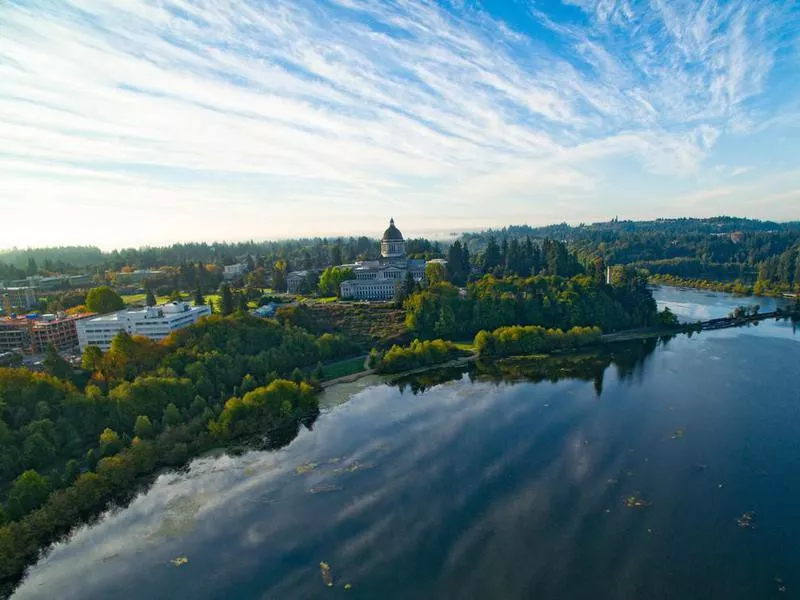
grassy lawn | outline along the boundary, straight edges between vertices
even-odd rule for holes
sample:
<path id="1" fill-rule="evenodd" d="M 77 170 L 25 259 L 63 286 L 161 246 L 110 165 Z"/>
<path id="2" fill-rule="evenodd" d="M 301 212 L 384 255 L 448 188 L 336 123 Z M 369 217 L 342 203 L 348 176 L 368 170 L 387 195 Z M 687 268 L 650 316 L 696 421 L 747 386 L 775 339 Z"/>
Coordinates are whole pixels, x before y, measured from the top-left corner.
<path id="1" fill-rule="evenodd" d="M 467 341 L 458 341 L 454 342 L 455 346 L 461 350 L 469 352 L 475 352 L 475 347 L 472 339 Z"/>
<path id="2" fill-rule="evenodd" d="M 122 295 L 121 297 L 126 305 L 137 305 L 144 306 L 146 299 L 146 294 L 142 293 L 143 294 L 136 294 Z M 156 298 L 157 304 L 161 304 L 169 302 L 169 296 L 157 296 Z M 186 294 L 182 294 L 183 299 L 189 299 L 189 296 Z"/>
<path id="3" fill-rule="evenodd" d="M 364 357 L 361 356 L 329 364 L 323 366 L 323 381 L 325 381 L 357 373 L 364 370 Z"/>

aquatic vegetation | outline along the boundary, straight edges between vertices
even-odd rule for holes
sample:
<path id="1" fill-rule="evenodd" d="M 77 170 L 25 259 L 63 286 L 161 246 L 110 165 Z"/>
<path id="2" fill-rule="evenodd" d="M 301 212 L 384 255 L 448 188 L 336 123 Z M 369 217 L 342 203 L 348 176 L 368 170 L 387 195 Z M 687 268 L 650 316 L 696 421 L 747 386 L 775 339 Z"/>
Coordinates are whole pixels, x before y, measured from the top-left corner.
<path id="1" fill-rule="evenodd" d="M 320 562 L 320 573 L 322 578 L 325 585 L 329 587 L 333 587 L 334 582 L 331 570 L 329 564 L 323 561 L 324 562 Z"/>
<path id="2" fill-rule="evenodd" d="M 178 567 L 187 564 L 189 561 L 187 557 L 184 556 L 180 556 L 173 559 L 170 561 L 174 566 Z"/>
<path id="3" fill-rule="evenodd" d="M 343 586 L 345 590 L 350 590 L 352 587 L 353 586 L 349 583 L 347 583 Z"/>
<path id="4" fill-rule="evenodd" d="M 321 493 L 341 491 L 343 487 L 335 484 L 320 484 L 309 489 L 307 493 L 316 494 Z"/>
<path id="5" fill-rule="evenodd" d="M 625 498 L 624 501 L 625 506 L 629 508 L 636 508 L 638 509 L 650 507 L 652 504 L 652 502 L 647 501 L 636 495 L 632 495 Z"/>
<path id="6" fill-rule="evenodd" d="M 334 470 L 334 474 L 340 475 L 339 474 L 356 472 L 360 470 L 375 468 L 375 464 L 371 462 L 362 463 L 358 461 L 354 461 L 353 463 L 346 467 L 338 468 Z"/>
<path id="7" fill-rule="evenodd" d="M 737 525 L 741 528 L 749 528 L 751 529 L 755 528 L 755 521 L 756 515 L 755 511 L 748 511 L 740 515 L 736 520 Z"/>
<path id="8" fill-rule="evenodd" d="M 317 463 L 309 462 L 299 466 L 295 468 L 295 474 L 299 475 L 305 474 L 315 470 L 318 466 Z"/>

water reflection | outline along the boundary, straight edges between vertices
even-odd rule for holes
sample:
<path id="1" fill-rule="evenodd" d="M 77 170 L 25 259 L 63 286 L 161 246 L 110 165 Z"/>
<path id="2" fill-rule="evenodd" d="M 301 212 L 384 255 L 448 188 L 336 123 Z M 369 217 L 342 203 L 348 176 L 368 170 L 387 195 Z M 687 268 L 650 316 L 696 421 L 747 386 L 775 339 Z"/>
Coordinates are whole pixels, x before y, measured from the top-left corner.
<path id="1" fill-rule="evenodd" d="M 604 379 L 609 366 L 615 366 L 618 381 L 639 377 L 643 374 L 647 360 L 659 345 L 666 347 L 671 337 L 661 337 L 614 344 L 597 348 L 589 351 L 551 356 L 513 358 L 495 361 L 479 361 L 463 366 L 451 366 L 397 377 L 389 380 L 388 384 L 399 388 L 402 393 L 407 390 L 416 395 L 443 383 L 460 380 L 465 377 L 471 382 L 481 381 L 504 382 L 547 382 L 555 383 L 564 378 L 592 382 L 597 396 L 602 396 Z"/>
<path id="2" fill-rule="evenodd" d="M 18 598 L 314 598 L 326 595 L 351 598 L 571 598 L 723 598 L 737 600 L 772 597 L 776 592 L 775 577 L 789 581 L 800 563 L 800 455 L 795 450 L 800 411 L 800 347 L 788 324 L 769 321 L 756 328 L 715 332 L 614 346 L 592 353 L 434 371 L 369 387 L 328 410 L 283 449 L 207 457 L 193 462 L 186 472 L 165 474 L 131 505 L 76 533 L 32 570 L 17 592 Z M 757 515 L 757 529 L 738 527 L 736 519 L 750 511 Z M 321 561 L 330 565 L 335 588 L 327 589 L 319 574 Z M 650 506 L 630 508 L 629 497 L 644 499 Z M 178 568 L 172 561 L 180 556 L 189 561 Z"/>

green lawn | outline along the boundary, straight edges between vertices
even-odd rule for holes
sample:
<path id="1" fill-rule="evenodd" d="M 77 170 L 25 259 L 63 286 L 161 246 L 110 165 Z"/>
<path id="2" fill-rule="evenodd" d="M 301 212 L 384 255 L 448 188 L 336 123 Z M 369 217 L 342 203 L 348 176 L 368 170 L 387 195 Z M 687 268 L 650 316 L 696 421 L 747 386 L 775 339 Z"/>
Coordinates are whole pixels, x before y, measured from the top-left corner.
<path id="1" fill-rule="evenodd" d="M 143 294 L 135 294 L 123 295 L 121 296 L 126 305 L 137 305 L 144 306 L 146 299 L 146 294 L 142 293 Z M 156 298 L 157 304 L 162 304 L 170 301 L 168 296 L 157 296 Z M 184 294 L 181 296 L 185 299 L 189 299 L 188 295 Z"/>
<path id="2" fill-rule="evenodd" d="M 364 370 L 364 364 L 365 358 L 361 356 L 329 364 L 323 366 L 323 381 L 326 381 L 353 374 L 358 373 Z"/>
<path id="3" fill-rule="evenodd" d="M 470 341 L 458 341 L 454 342 L 454 345 L 461 350 L 468 352 L 475 352 L 475 347 L 473 341 L 469 340 Z"/>

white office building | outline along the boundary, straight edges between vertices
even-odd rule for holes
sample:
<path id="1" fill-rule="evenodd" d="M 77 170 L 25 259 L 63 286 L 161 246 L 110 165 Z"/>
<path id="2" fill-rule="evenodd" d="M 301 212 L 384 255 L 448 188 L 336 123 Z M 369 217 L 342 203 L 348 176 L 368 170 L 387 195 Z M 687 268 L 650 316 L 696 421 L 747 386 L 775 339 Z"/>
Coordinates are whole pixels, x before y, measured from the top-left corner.
<path id="1" fill-rule="evenodd" d="M 141 309 L 129 309 L 78 321 L 77 325 L 78 341 L 82 352 L 86 346 L 95 345 L 104 351 L 109 349 L 113 339 L 121 330 L 131 335 L 141 335 L 157 341 L 164 339 L 172 332 L 197 322 L 200 318 L 211 314 L 210 306 L 191 306 L 186 302 L 172 302 L 167 304 Z"/>

